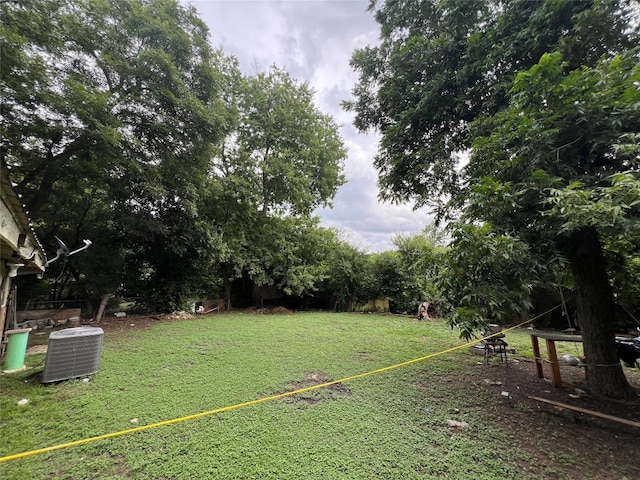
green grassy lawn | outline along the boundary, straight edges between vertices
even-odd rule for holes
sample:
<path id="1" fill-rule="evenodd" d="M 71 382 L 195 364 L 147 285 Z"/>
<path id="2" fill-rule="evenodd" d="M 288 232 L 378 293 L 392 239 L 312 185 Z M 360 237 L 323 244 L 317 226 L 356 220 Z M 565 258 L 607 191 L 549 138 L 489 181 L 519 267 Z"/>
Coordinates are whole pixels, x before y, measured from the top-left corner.
<path id="1" fill-rule="evenodd" d="M 466 478 L 482 479 L 527 478 L 517 466 L 525 454 L 510 448 L 506 436 L 498 427 L 484 424 L 480 393 L 446 379 L 479 360 L 464 349 L 418 363 L 347 382 L 338 388 L 317 390 L 180 423 L 25 458 L 0 463 L 0 479 L 94 479 L 98 478 L 175 479 L 321 479 Z M 335 380 L 392 365 L 462 344 L 456 333 L 438 321 L 421 322 L 394 316 L 322 313 L 264 316 L 233 313 L 165 323 L 125 333 L 105 332 L 100 371 L 87 382 L 76 380 L 41 386 L 37 374 L 42 367 L 17 374 L 0 376 L 0 457 L 229 406 L 276 394 L 308 384 L 309 379 Z M 524 330 L 509 333 L 509 342 L 521 353 L 532 355 L 528 333 Z M 448 419 L 465 420 L 470 427 L 455 431 L 445 425 Z M 45 355 L 28 356 L 28 365 L 41 364 Z M 22 397 L 30 400 L 26 406 L 16 405 Z"/>

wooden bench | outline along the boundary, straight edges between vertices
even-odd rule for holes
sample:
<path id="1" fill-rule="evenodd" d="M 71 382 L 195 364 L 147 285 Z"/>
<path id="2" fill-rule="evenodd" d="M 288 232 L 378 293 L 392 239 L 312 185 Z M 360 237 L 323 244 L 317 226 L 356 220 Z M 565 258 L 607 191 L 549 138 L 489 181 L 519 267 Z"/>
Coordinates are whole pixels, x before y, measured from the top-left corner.
<path id="1" fill-rule="evenodd" d="M 534 362 L 538 378 L 544 378 L 543 371 L 543 360 L 541 357 L 538 339 L 541 338 L 546 341 L 548 356 L 548 361 L 550 365 L 552 374 L 552 382 L 555 387 L 562 387 L 562 382 L 557 354 L 555 342 L 565 342 L 582 343 L 582 335 L 571 335 L 558 333 L 544 332 L 534 332 L 530 333 L 534 356 Z"/>

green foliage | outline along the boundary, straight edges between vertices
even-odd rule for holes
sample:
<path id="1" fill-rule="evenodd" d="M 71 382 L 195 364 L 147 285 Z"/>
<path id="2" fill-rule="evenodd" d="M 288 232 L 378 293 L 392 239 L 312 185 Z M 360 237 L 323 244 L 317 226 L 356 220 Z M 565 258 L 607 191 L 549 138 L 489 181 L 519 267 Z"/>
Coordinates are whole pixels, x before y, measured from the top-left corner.
<path id="1" fill-rule="evenodd" d="M 400 311 L 395 304 L 396 300 L 399 296 L 403 288 L 402 281 L 402 260 L 397 250 L 393 250 L 383 252 L 370 254 L 368 258 L 372 274 L 373 282 L 371 289 L 371 298 L 385 297 L 389 298 L 391 310 L 395 312 Z"/>
<path id="2" fill-rule="evenodd" d="M 312 89 L 276 67 L 254 76 L 243 77 L 236 60 L 210 48 L 208 30 L 193 7 L 171 0 L 65 0 L 58 2 L 28 0 L 2 3 L 1 76 L 2 110 L 0 147 L 32 217 L 37 219 L 38 236 L 55 251 L 54 234 L 73 247 L 87 237 L 94 243 L 88 252 L 50 270 L 60 283 L 57 292 L 81 296 L 95 305 L 107 295 L 117 292 L 139 297 L 149 311 L 170 311 L 185 307 L 191 299 L 219 289 L 246 273 L 258 283 L 281 286 L 286 292 L 300 294 L 314 290 L 324 277 L 319 245 L 324 234 L 309 215 L 317 206 L 328 205 L 345 178 L 340 174 L 346 151 L 334 120 L 315 108 Z"/>
<path id="3" fill-rule="evenodd" d="M 307 83 L 297 83 L 287 72 L 272 66 L 269 71 L 245 79 L 238 108 L 240 116 L 237 132 L 237 145 L 238 155 L 251 160 L 252 182 L 262 197 L 262 212 L 273 210 L 298 214 L 310 214 L 316 207 L 327 204 L 344 180 L 340 172 L 346 151 L 336 125 L 331 117 L 323 114 L 314 106 L 313 99 L 314 93 Z"/>
<path id="4" fill-rule="evenodd" d="M 333 239 L 333 235 L 328 231 L 318 226 L 318 219 L 287 217 L 280 218 L 275 216 L 268 218 L 258 216 L 265 220 L 260 229 L 253 230 L 248 237 L 249 241 L 245 248 L 247 262 L 244 267 L 253 282 L 257 285 L 277 285 L 288 295 L 300 296 L 313 294 L 327 275 L 326 257 L 329 253 L 329 244 Z"/>
<path id="5" fill-rule="evenodd" d="M 208 248 L 197 219 L 197 197 L 209 157 L 210 143 L 220 137 L 221 123 L 217 113 L 224 107 L 217 99 L 215 62 L 206 27 L 192 9 L 172 0 L 132 1 L 128 0 L 104 1 L 100 0 L 51 2 L 37 0 L 2 4 L 3 51 L 2 74 L 3 117 L 2 128 L 2 151 L 14 174 L 32 217 L 39 219 L 38 234 L 47 245 L 54 233 L 72 246 L 89 237 L 94 243 L 84 258 L 72 259 L 67 272 L 81 295 L 94 300 L 124 284 L 138 291 L 157 291 L 167 301 L 153 302 L 162 310 L 181 304 L 194 279 L 188 269 L 171 267 L 198 260 Z M 4 63 L 4 51 L 10 51 L 11 62 Z M 168 288 L 160 284 L 169 278 L 175 283 Z"/>
<path id="6" fill-rule="evenodd" d="M 396 296 L 392 298 L 397 310 L 401 312 L 413 312 L 417 310 L 419 304 L 426 301 L 433 304 L 434 308 L 442 313 L 447 309 L 437 281 L 442 272 L 443 262 L 443 254 L 447 249 L 437 243 L 444 238 L 442 231 L 431 225 L 426 227 L 423 232 L 412 236 L 406 236 L 398 235 L 394 237 L 393 242 L 397 249 L 400 261 L 399 270 L 399 290 Z"/>
<path id="7" fill-rule="evenodd" d="M 608 238 L 605 244 L 605 253 L 616 302 L 627 313 L 620 315 L 624 321 L 618 321 L 620 327 L 639 326 L 640 312 L 640 245 L 638 241 L 639 236 L 629 236 L 624 238 Z"/>
<path id="8" fill-rule="evenodd" d="M 200 209 L 218 243 L 209 254 L 225 286 L 225 296 L 231 296 L 231 281 L 244 276 L 257 285 L 277 285 L 287 294 L 300 295 L 312 294 L 325 279 L 327 239 L 331 234 L 318 227 L 318 220 L 309 216 L 316 207 L 329 204 L 344 179 L 341 170 L 346 151 L 336 125 L 331 118 L 318 111 L 313 102 L 314 93 L 306 83 L 299 83 L 286 72 L 273 66 L 268 72 L 243 77 L 234 58 L 225 58 L 220 63 L 223 78 L 222 97 L 226 105 L 227 121 L 224 126 L 224 137 L 215 145 Z"/>
<path id="9" fill-rule="evenodd" d="M 558 53 L 542 57 L 539 64 L 517 76 L 512 90 L 513 96 L 510 106 L 496 116 L 475 121 L 473 131 L 477 135 L 471 161 L 465 170 L 470 180 L 465 213 L 468 219 L 489 219 L 498 227 L 543 237 L 565 236 L 583 227 L 595 227 L 604 235 L 633 234 L 638 208 L 637 154 L 617 148 L 623 139 L 638 128 L 640 93 L 635 85 L 640 79 L 640 69 L 634 52 L 624 55 L 602 60 L 595 67 L 566 71 L 567 65 Z"/>
<path id="10" fill-rule="evenodd" d="M 367 265 L 360 267 L 364 299 L 383 297 L 388 298 L 391 311 L 401 313 L 415 313 L 420 303 L 427 301 L 431 303 L 431 308 L 441 314 L 448 310 L 447 301 L 441 293 L 438 279 L 444 267 L 444 254 L 447 250 L 444 244 L 447 239 L 445 231 L 434 225 L 428 225 L 421 233 L 410 236 L 396 235 L 393 240 L 396 249 L 379 253 L 369 254 Z"/>
<path id="11" fill-rule="evenodd" d="M 256 285 L 276 285 L 289 295 L 313 295 L 326 277 L 327 259 L 335 239 L 333 232 L 318 226 L 319 219 L 315 217 L 271 214 L 267 215 L 260 211 L 260 200 L 251 184 L 240 176 L 234 173 L 228 176 L 210 179 L 201 210 L 202 214 L 217 242 L 216 248 L 209 252 L 212 264 L 210 271 L 225 281 L 228 291 L 223 295 L 231 295 L 231 281 L 245 276 Z"/>
<path id="12" fill-rule="evenodd" d="M 434 204 L 440 217 L 459 215 L 464 223 L 490 225 L 491 231 L 478 237 L 471 227 L 461 226 L 451 260 L 460 275 L 453 290 L 462 309 L 453 322 L 460 323 L 466 336 L 481 323 L 480 317 L 488 319 L 527 309 L 528 279 L 543 281 L 536 271 L 525 269 L 531 257 L 542 266 L 538 271 L 546 276 L 549 267 L 561 257 L 571 270 L 587 357 L 596 364 L 613 364 L 617 359 L 610 313 L 616 309 L 603 255 L 603 238 L 622 239 L 637 235 L 639 195 L 637 133 L 640 129 L 640 105 L 637 7 L 618 0 L 582 2 L 560 0 L 516 1 L 512 2 L 435 0 L 428 2 L 372 2 L 371 7 L 381 28 L 381 44 L 355 52 L 351 62 L 361 76 L 354 92 L 355 100 L 345 105 L 356 113 L 355 125 L 362 130 L 377 129 L 382 135 L 377 160 L 383 197 L 398 200 L 415 199 L 418 205 Z M 592 388 L 600 394 L 621 398 L 634 396 L 620 368 L 597 372 L 589 377 Z M 470 162 L 459 172 L 456 156 L 471 148 Z M 481 254 L 486 247 L 492 258 L 486 262 Z M 467 242 L 467 235 L 485 243 Z"/>
<path id="13" fill-rule="evenodd" d="M 481 227 L 470 224 L 458 226 L 454 233 L 454 238 L 445 260 L 446 268 L 440 280 L 442 289 L 451 304 L 456 306 L 449 320 L 450 325 L 460 328 L 461 335 L 469 340 L 475 331 L 484 331 L 491 322 L 502 324 L 515 319 L 531 309 L 530 294 L 542 276 L 540 260 L 535 256 L 527 244 L 516 238 L 497 234 L 488 224 Z"/>
<path id="14" fill-rule="evenodd" d="M 598 228 L 607 236 L 616 236 L 621 239 L 635 234 L 639 227 L 636 220 L 640 209 L 640 180 L 635 172 L 621 172 L 604 179 L 603 186 L 587 187 L 578 181 L 573 182 L 564 189 L 549 189 L 550 196 L 545 201 L 550 208 L 544 213 L 559 223 L 559 233 L 567 233 L 585 226 L 590 226 Z"/>
<path id="15" fill-rule="evenodd" d="M 326 280 L 323 287 L 324 291 L 328 293 L 335 298 L 334 310 L 339 311 L 349 310 L 356 304 L 365 303 L 377 293 L 374 286 L 374 279 L 372 266 L 368 254 L 342 240 L 336 235 L 328 245 L 326 260 Z"/>
<path id="16" fill-rule="evenodd" d="M 558 54 L 544 55 L 539 64 L 518 75 L 514 83 L 512 101 L 509 107 L 493 117 L 476 121 L 473 131 L 487 134 L 476 139 L 471 160 L 466 170 L 470 180 L 464 205 L 463 219 L 489 221 L 497 232 L 510 232 L 528 243 L 542 265 L 550 265 L 559 260 L 564 263 L 575 243 L 574 233 L 591 227 L 612 245 L 637 236 L 640 193 L 637 171 L 638 157 L 633 148 L 618 148 L 632 132 L 639 128 L 638 109 L 640 94 L 636 85 L 640 70 L 634 53 L 601 60 L 596 66 L 567 71 L 567 65 Z M 623 280 L 631 271 L 618 273 L 610 269 L 612 277 L 618 277 L 617 285 L 628 284 L 629 279 Z M 534 269 L 524 278 L 541 280 L 542 269 Z M 592 263 L 599 252 L 592 252 L 580 262 Z M 476 283 L 470 280 L 468 288 L 476 288 Z M 505 286 L 509 284 L 508 275 L 503 278 Z M 514 262 L 513 269 L 518 272 L 518 262 Z M 512 301 L 521 304 L 517 294 Z"/>
<path id="17" fill-rule="evenodd" d="M 470 148 L 476 136 L 469 134 L 469 124 L 478 117 L 495 114 L 508 104 L 513 80 L 517 74 L 535 65 L 545 53 L 556 51 L 566 58 L 570 69 L 593 64 L 602 56 L 622 51 L 636 44 L 637 22 L 630 23 L 630 9 L 625 2 L 610 0 L 587 2 L 547 0 L 519 0 L 508 2 L 493 0 L 434 0 L 421 2 L 373 1 L 370 8 L 380 27 L 380 45 L 357 50 L 350 61 L 360 78 L 353 92 L 355 99 L 344 104 L 356 113 L 355 126 L 361 130 L 376 129 L 382 134 L 376 163 L 380 176 L 381 193 L 384 198 L 399 201 L 413 200 L 418 204 L 442 205 L 442 194 L 455 193 L 458 185 L 457 154 Z"/>

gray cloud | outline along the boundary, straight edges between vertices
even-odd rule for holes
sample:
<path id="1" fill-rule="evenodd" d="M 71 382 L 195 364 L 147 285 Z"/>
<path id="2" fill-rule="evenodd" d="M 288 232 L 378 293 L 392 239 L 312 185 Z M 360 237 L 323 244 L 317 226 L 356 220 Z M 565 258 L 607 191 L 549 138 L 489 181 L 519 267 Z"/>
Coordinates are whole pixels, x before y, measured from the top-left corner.
<path id="1" fill-rule="evenodd" d="M 354 49 L 377 43 L 378 29 L 371 15 L 366 10 L 369 0 L 291 0 L 287 1 L 227 0 L 195 0 L 190 2 L 199 12 L 201 17 L 210 27 L 213 46 L 222 46 L 226 53 L 236 55 L 243 71 L 254 74 L 256 68 L 263 70 L 274 64 L 285 68 L 300 81 L 308 81 L 317 93 L 315 102 L 321 110 L 332 115 L 341 127 L 341 133 L 349 150 L 349 156 L 345 163 L 345 173 L 348 183 L 341 188 L 334 200 L 334 209 L 319 209 L 316 213 L 321 217 L 323 225 L 341 230 L 346 238 L 354 245 L 374 251 L 390 249 L 392 236 L 397 233 L 410 234 L 418 232 L 431 220 L 424 210 L 415 212 L 407 205 L 398 206 L 378 202 L 377 175 L 372 163 L 377 150 L 378 138 L 375 134 L 359 134 L 352 125 L 353 115 L 342 110 L 341 102 L 350 96 L 356 77 L 348 64 Z"/>

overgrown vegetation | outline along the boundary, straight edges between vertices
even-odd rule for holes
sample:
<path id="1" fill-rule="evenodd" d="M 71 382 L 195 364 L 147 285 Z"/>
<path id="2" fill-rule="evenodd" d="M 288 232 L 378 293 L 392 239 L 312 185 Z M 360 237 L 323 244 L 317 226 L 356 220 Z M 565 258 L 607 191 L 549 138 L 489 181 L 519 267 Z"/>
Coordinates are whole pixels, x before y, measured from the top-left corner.
<path id="1" fill-rule="evenodd" d="M 230 282 L 244 277 L 259 285 L 272 285 L 297 294 L 310 293 L 324 277 L 324 267 L 315 256 L 315 238 L 337 235 L 319 228 L 311 213 L 318 206 L 328 205 L 344 179 L 341 172 L 346 151 L 334 120 L 317 109 L 312 88 L 277 67 L 251 75 L 243 75 L 236 59 L 211 46 L 208 29 L 193 7 L 174 0 L 62 0 L 29 0 L 0 3 L 2 117 L 0 143 L 3 161 L 12 167 L 12 178 L 36 224 L 35 229 L 45 247 L 55 249 L 54 234 L 73 247 L 86 238 L 93 240 L 91 255 L 71 258 L 66 266 L 53 264 L 47 273 L 56 280 L 55 299 L 76 295 L 90 302 L 95 317 L 99 319 L 109 298 L 114 294 L 138 297 L 148 311 L 168 312 L 186 307 L 192 299 L 203 295 L 231 299 Z"/>

